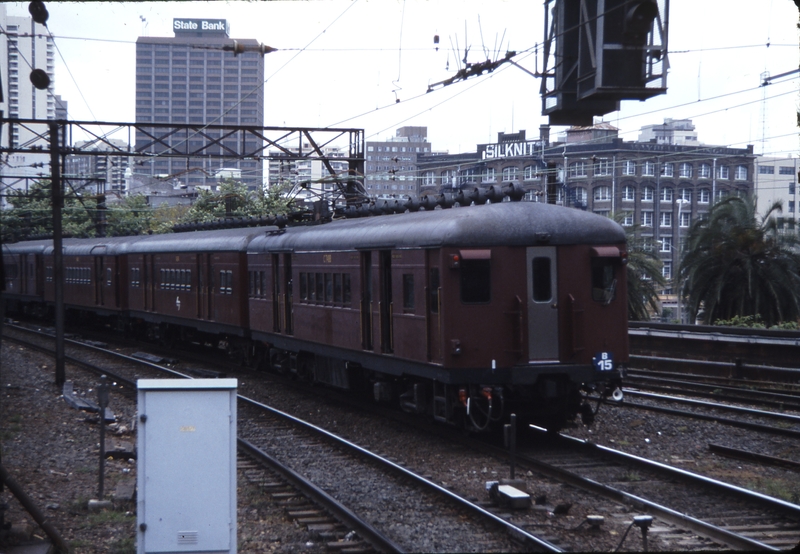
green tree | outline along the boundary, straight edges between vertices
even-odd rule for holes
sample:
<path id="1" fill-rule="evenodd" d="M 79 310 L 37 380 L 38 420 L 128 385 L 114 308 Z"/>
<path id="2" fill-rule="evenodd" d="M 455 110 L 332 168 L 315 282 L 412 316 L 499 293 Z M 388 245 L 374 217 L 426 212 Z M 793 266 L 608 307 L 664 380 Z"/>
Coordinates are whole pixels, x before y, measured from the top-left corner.
<path id="1" fill-rule="evenodd" d="M 110 236 L 124 236 L 144 234 L 152 230 L 154 216 L 145 196 L 139 194 L 126 197 L 120 202 L 108 205 L 106 216 L 107 225 L 106 234 Z"/>
<path id="2" fill-rule="evenodd" d="M 628 262 L 626 267 L 627 275 L 628 301 L 628 316 L 630 320 L 649 320 L 651 314 L 660 312 L 658 292 L 667 286 L 667 282 L 661 273 L 662 263 L 654 251 L 650 242 L 639 235 L 640 225 L 624 226 L 627 242 Z M 614 215 L 615 222 L 621 223 L 625 214 Z"/>
<path id="3" fill-rule="evenodd" d="M 51 184 L 49 180 L 43 180 L 35 183 L 26 190 L 10 189 L 7 193 L 7 200 L 11 208 L 2 212 L 0 230 L 4 242 L 23 240 L 32 235 L 53 233 Z M 96 236 L 97 197 L 84 197 L 71 190 L 66 190 L 64 196 L 64 207 L 62 213 L 62 224 L 63 234 L 67 236 L 84 237 Z"/>
<path id="4" fill-rule="evenodd" d="M 185 223 L 193 223 L 209 221 L 230 217 L 236 218 L 243 217 L 256 217 L 273 213 L 286 213 L 289 208 L 289 202 L 282 193 L 284 189 L 280 187 L 274 187 L 268 190 L 250 191 L 244 183 L 231 179 L 221 179 L 216 191 L 202 190 L 191 207 L 182 218 L 180 222 Z"/>
<path id="5" fill-rule="evenodd" d="M 730 197 L 715 204 L 707 217 L 694 222 L 688 232 L 679 270 L 680 280 L 683 284 L 679 292 L 687 299 L 686 305 L 693 319 L 703 307 L 705 321 L 728 320 L 738 316 L 759 316 L 767 326 L 797 320 L 800 312 L 800 257 L 796 232 L 782 232 L 774 215 L 782 212 L 782 202 L 775 202 L 763 217 L 758 217 L 755 197 L 742 198 Z"/>

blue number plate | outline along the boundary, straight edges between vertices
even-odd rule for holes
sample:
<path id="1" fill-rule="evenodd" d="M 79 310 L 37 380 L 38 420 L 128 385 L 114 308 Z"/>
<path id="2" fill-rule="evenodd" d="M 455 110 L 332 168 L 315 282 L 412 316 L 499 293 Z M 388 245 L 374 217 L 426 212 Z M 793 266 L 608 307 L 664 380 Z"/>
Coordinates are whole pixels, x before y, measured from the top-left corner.
<path id="1" fill-rule="evenodd" d="M 597 371 L 612 371 L 614 368 L 613 357 L 610 352 L 602 352 L 597 354 L 593 357 L 592 362 L 594 366 Z"/>

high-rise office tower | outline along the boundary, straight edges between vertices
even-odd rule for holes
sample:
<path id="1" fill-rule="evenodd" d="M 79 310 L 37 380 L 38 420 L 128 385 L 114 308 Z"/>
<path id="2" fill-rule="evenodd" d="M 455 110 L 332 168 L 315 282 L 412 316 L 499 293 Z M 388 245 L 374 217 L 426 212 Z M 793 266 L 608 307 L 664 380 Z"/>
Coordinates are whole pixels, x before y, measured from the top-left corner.
<path id="1" fill-rule="evenodd" d="M 189 188 L 215 188 L 218 175 L 241 174 L 241 180 L 252 189 L 264 185 L 261 159 L 242 159 L 233 155 L 242 151 L 255 151 L 260 146 L 252 135 L 247 135 L 249 144 L 241 144 L 241 135 L 226 138 L 220 131 L 201 128 L 206 125 L 222 125 L 263 127 L 263 104 L 264 59 L 261 53 L 250 51 L 237 54 L 222 47 L 233 47 L 234 40 L 229 37 L 227 20 L 209 19 L 173 19 L 174 37 L 138 37 L 136 47 L 136 123 L 172 123 L 199 126 L 201 130 L 173 133 L 162 144 L 141 131 L 136 133 L 136 146 L 158 154 L 172 148 L 185 151 L 231 156 L 223 158 L 185 158 L 162 155 L 148 159 L 140 158 L 132 168 L 133 172 L 176 179 Z M 238 45 L 259 46 L 255 39 L 236 39 Z"/>
<path id="2" fill-rule="evenodd" d="M 56 112 L 55 100 L 53 95 L 54 71 L 54 46 L 48 30 L 28 17 L 8 16 L 6 5 L 0 3 L 0 26 L 5 32 L 0 35 L 0 70 L 2 74 L 2 100 L 0 109 L 5 117 L 24 119 L 54 119 Z M 0 205 L 5 205 L 6 188 L 26 189 L 32 180 L 48 173 L 49 156 L 45 154 L 16 152 L 5 154 L 0 162 L 0 187 L 2 191 Z M 7 127 L 0 135 L 0 146 L 16 148 L 49 147 L 46 139 L 37 138 L 36 133 L 14 125 L 10 137 Z M 44 91 L 34 87 L 29 78 L 32 69 L 43 69 L 50 78 L 51 85 Z M 47 136 L 46 126 L 42 125 L 40 132 Z"/>

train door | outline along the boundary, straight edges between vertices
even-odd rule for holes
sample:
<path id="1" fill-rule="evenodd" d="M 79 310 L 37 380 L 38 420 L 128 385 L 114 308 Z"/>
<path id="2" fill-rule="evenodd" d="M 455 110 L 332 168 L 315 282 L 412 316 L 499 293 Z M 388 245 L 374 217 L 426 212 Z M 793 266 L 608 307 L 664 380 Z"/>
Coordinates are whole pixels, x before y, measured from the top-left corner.
<path id="1" fill-rule="evenodd" d="M 205 319 L 203 311 L 205 304 L 205 288 L 206 278 L 204 272 L 204 264 L 205 254 L 199 253 L 196 258 L 196 272 L 197 276 L 196 299 L 196 317 L 199 319 Z"/>
<path id="2" fill-rule="evenodd" d="M 95 265 L 95 277 L 94 281 L 95 289 L 95 305 L 104 306 L 105 287 L 104 286 L 105 282 L 104 275 L 104 257 L 100 256 L 94 257 Z"/>
<path id="3" fill-rule="evenodd" d="M 440 271 L 439 267 L 434 267 L 429 263 L 435 259 L 434 254 L 438 255 L 438 252 L 428 251 L 429 262 L 428 269 L 428 279 L 426 291 L 427 312 L 428 356 L 429 361 L 436 361 L 442 359 L 441 342 L 441 290 Z"/>
<path id="4" fill-rule="evenodd" d="M 392 318 L 393 314 L 392 295 L 392 278 L 391 251 L 380 251 L 380 265 L 379 269 L 380 289 L 380 327 L 381 351 L 385 353 L 391 353 L 393 350 L 393 337 Z"/>
<path id="5" fill-rule="evenodd" d="M 214 290 L 215 284 L 214 279 L 212 254 L 206 254 L 205 257 L 206 292 L 205 305 L 206 303 L 206 317 L 209 321 L 214 319 Z"/>
<path id="6" fill-rule="evenodd" d="M 558 359 L 559 345 L 557 297 L 556 261 L 556 247 L 533 247 L 527 248 L 528 335 L 529 361 L 534 362 L 545 361 Z"/>
<path id="7" fill-rule="evenodd" d="M 372 271 L 371 252 L 364 250 L 361 254 L 361 314 L 362 348 L 365 350 L 373 350 L 372 331 Z"/>
<path id="8" fill-rule="evenodd" d="M 292 312 L 293 308 L 292 303 L 292 271 L 291 254 L 287 253 L 283 255 L 284 262 L 283 266 L 284 286 L 284 312 L 285 332 L 290 335 L 293 334 L 293 316 Z"/>
<path id="9" fill-rule="evenodd" d="M 19 279 L 20 287 L 19 294 L 26 294 L 28 291 L 27 282 L 28 284 L 28 266 L 27 261 L 28 255 L 24 254 L 20 256 L 19 271 Z"/>
<path id="10" fill-rule="evenodd" d="M 271 254 L 272 261 L 271 265 L 272 271 L 272 306 L 273 328 L 275 332 L 281 332 L 281 305 L 280 268 L 279 266 L 280 254 Z"/>

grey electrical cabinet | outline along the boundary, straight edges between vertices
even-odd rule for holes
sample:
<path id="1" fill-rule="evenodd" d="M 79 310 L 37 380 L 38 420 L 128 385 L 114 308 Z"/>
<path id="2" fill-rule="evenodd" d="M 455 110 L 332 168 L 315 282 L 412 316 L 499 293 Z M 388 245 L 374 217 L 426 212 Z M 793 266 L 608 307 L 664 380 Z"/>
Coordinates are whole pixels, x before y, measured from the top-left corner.
<path id="1" fill-rule="evenodd" d="M 236 448 L 236 379 L 142 379 L 138 382 L 137 553 L 237 553 Z"/>

